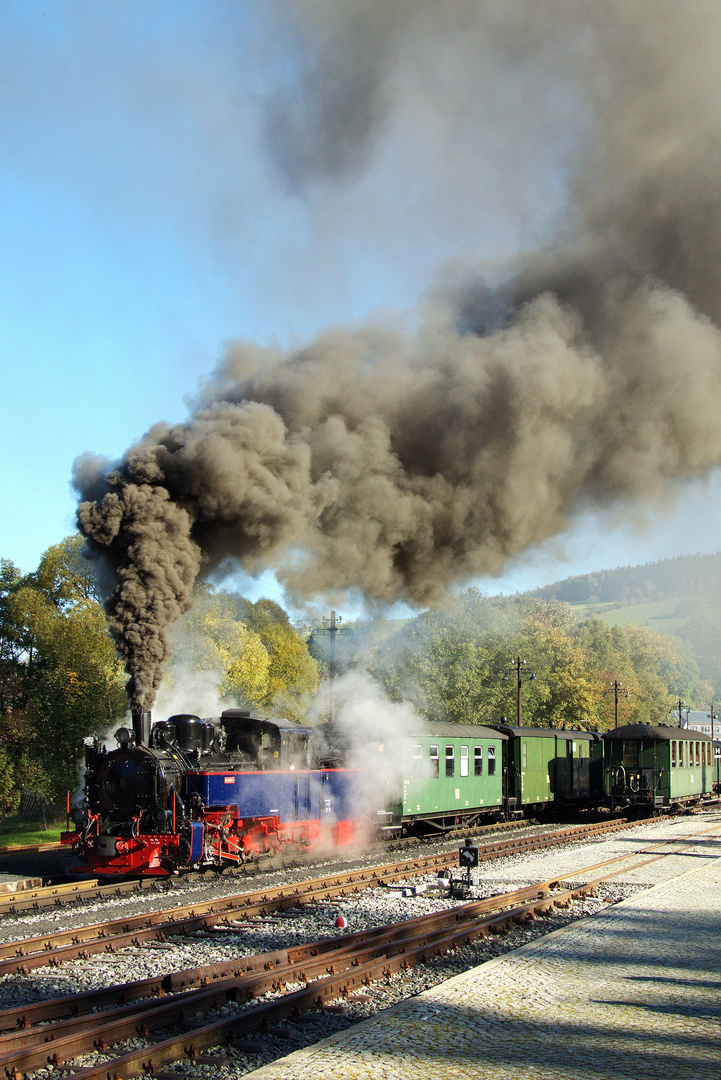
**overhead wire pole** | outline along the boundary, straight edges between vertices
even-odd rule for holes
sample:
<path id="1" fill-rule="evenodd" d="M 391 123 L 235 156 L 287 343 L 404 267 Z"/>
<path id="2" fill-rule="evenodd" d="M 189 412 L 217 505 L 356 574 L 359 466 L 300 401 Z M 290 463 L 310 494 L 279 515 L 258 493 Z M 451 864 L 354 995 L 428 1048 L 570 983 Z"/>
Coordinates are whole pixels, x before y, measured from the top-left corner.
<path id="1" fill-rule="evenodd" d="M 516 673 L 517 684 L 516 701 L 517 727 L 522 727 L 522 683 L 524 675 L 523 670 L 526 661 L 519 657 L 512 663 L 512 668 Z M 524 676 L 532 681 L 537 677 L 533 673 L 529 673 Z"/>
<path id="2" fill-rule="evenodd" d="M 336 666 L 336 644 L 335 640 L 338 626 L 343 619 L 339 616 L 336 622 L 335 610 L 331 610 L 330 623 L 328 628 L 330 645 L 329 652 L 330 701 L 330 723 L 334 725 L 335 719 L 335 688 Z"/>
<path id="3" fill-rule="evenodd" d="M 329 721 L 331 725 L 335 723 L 335 695 L 336 661 L 336 633 L 352 634 L 352 630 L 348 628 L 341 629 L 342 616 L 336 616 L 336 612 L 332 610 L 325 626 L 314 627 L 308 640 L 310 644 L 315 635 L 329 635 L 329 648 L 328 652 L 329 666 Z"/>
<path id="4" fill-rule="evenodd" d="M 714 720 L 718 718 L 718 714 L 714 714 L 714 707 L 712 702 L 711 704 L 710 711 L 707 715 L 711 722 L 711 729 L 710 733 L 711 737 L 711 779 L 712 793 L 714 786 L 713 776 L 714 764 L 716 767 L 716 789 L 719 785 L 719 763 L 721 756 L 721 752 L 717 758 L 717 750 L 714 746 Z"/>
<path id="5" fill-rule="evenodd" d="M 614 727 L 616 730 L 618 727 L 618 707 L 619 695 L 629 698 L 630 692 L 623 687 L 623 683 L 618 680 L 614 680 L 613 684 L 602 692 L 605 694 L 614 693 L 614 716 L 615 720 Z"/>
<path id="6" fill-rule="evenodd" d="M 678 720 L 678 727 L 681 728 L 682 726 L 682 709 L 685 703 L 679 698 L 677 702 Z"/>

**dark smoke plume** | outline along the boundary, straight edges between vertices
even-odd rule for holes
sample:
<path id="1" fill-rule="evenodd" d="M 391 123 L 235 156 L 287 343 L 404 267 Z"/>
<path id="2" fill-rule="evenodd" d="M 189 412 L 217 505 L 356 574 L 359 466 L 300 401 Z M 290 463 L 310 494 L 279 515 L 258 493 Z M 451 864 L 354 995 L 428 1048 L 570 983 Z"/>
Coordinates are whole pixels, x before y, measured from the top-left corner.
<path id="1" fill-rule="evenodd" d="M 701 475 L 721 463 L 721 292 L 721 200 L 718 183 L 721 130 L 718 84 L 721 9 L 711 4 L 593 2 L 410 4 L 334 3 L 328 55 L 310 52 L 302 82 L 306 94 L 289 110 L 278 96 L 270 105 L 269 132 L 278 162 L 295 186 L 355 169 L 380 133 L 404 57 L 429 56 L 443 35 L 478 44 L 479 63 L 534 65 L 576 100 L 585 124 L 569 179 L 569 207 L 564 246 L 525 258 L 492 290 L 481 279 L 447 288 L 430 303 L 420 330 L 406 334 L 379 326 L 330 331 L 290 355 L 236 343 L 204 387 L 195 413 L 181 426 L 156 426 L 111 469 L 85 459 L 78 467 L 79 525 L 94 548 L 106 554 L 118 584 L 109 605 L 111 625 L 128 663 L 134 702 L 149 708 L 160 680 L 168 624 L 186 607 L 194 578 L 234 559 L 251 571 L 273 564 L 288 589 L 306 597 L 328 589 L 357 588 L 378 601 L 434 602 L 453 581 L 499 571 L 507 559 L 564 529 L 578 509 L 622 499 L 660 496 L 672 481 Z M 381 36 L 386 45 L 370 64 L 367 51 Z"/>

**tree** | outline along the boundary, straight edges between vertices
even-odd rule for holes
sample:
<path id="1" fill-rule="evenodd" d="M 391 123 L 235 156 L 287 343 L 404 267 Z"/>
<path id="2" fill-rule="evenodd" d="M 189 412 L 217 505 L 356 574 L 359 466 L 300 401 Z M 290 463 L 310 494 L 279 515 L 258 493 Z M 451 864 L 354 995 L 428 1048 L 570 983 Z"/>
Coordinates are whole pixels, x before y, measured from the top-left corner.
<path id="1" fill-rule="evenodd" d="M 276 715 L 284 715 L 293 719 L 301 719 L 305 714 L 311 697 L 318 688 L 319 678 L 318 665 L 309 653 L 306 641 L 291 625 L 288 615 L 281 606 L 266 597 L 254 603 L 243 599 L 240 609 L 247 626 L 258 635 L 266 650 L 269 658 L 268 678 L 266 695 L 263 703 Z"/>
<path id="2" fill-rule="evenodd" d="M 604 691 L 618 678 L 632 694 L 620 702 L 622 722 L 665 719 L 671 695 L 691 701 L 700 677 L 696 665 L 686 657 L 680 641 L 639 628 L 609 627 L 597 618 L 578 624 L 574 610 L 564 602 L 525 597 L 502 602 L 469 590 L 441 609 L 422 613 L 368 654 L 367 667 L 394 701 L 410 701 L 421 714 L 433 719 L 467 723 L 498 722 L 504 715 L 515 724 L 517 693 L 516 660 L 525 660 L 522 671 L 536 678 L 524 678 L 522 685 L 522 724 L 592 730 L 609 728 L 614 722 L 613 702 Z"/>
<path id="3" fill-rule="evenodd" d="M 419 713 L 432 719 L 466 723 L 500 720 L 504 710 L 502 679 L 507 663 L 506 649 L 510 631 L 517 625 L 516 613 L 504 606 L 497 605 L 474 589 L 470 589 L 442 609 L 424 612 L 370 652 L 366 662 L 370 673 L 381 683 L 392 700 L 411 702 Z"/>
<path id="4" fill-rule="evenodd" d="M 105 614 L 91 585 L 92 574 L 80 559 L 81 538 L 74 536 L 51 548 L 43 556 L 36 572 L 14 582 L 5 599 L 7 625 L 12 627 L 17 663 L 23 678 L 23 698 L 11 711 L 0 738 L 3 747 L 10 755 L 17 784 L 33 782 L 40 792 L 54 798 L 76 783 L 76 766 L 82 739 L 96 731 L 105 731 L 127 708 L 120 663 L 106 628 Z"/>
<path id="5" fill-rule="evenodd" d="M 318 670 L 302 638 L 292 627 L 286 612 L 274 601 L 264 598 L 255 603 L 202 583 L 195 589 L 193 606 L 178 624 L 173 633 L 173 663 L 168 674 L 171 680 L 179 665 L 197 672 L 210 671 L 216 673 L 220 698 L 235 704 L 267 710 L 271 713 L 298 719 L 304 716 L 310 697 L 318 686 Z"/>
<path id="6" fill-rule="evenodd" d="M 581 730 L 598 728 L 601 697 L 601 687 L 591 668 L 587 654 L 575 639 L 575 621 L 570 607 L 564 603 L 552 601 L 546 604 L 534 603 L 526 615 L 519 637 L 519 655 L 525 657 L 536 677 L 529 692 L 529 716 L 535 725 L 545 727 L 559 727 Z"/>
<path id="7" fill-rule="evenodd" d="M 12 598 L 22 582 L 22 574 L 10 560 L 0 559 L 0 716 L 5 716 L 23 707 L 26 700 L 26 672 L 23 656 L 25 648 L 21 630 L 11 612 L 11 604 Z"/>
<path id="8" fill-rule="evenodd" d="M 630 659 L 635 673 L 637 706 L 634 712 L 634 719 L 639 722 L 660 723 L 669 722 L 673 701 L 680 698 L 690 703 L 693 698 L 699 679 L 698 666 L 685 655 L 680 641 L 672 636 L 656 633 L 643 626 L 628 626 L 626 632 Z"/>

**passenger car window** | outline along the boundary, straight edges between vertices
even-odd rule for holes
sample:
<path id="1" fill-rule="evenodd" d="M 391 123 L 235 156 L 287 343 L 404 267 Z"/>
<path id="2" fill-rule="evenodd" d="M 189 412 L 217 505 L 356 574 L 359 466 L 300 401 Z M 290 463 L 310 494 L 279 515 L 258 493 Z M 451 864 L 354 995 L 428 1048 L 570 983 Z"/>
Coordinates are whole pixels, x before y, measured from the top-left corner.
<path id="1" fill-rule="evenodd" d="M 412 776 L 417 779 L 423 778 L 424 774 L 423 753 L 422 745 L 414 744 L 412 750 Z"/>
<path id="2" fill-rule="evenodd" d="M 445 749 L 445 759 L 446 763 L 445 774 L 447 778 L 453 777 L 455 770 L 455 751 L 453 745 L 447 745 Z"/>
<path id="3" fill-rule="evenodd" d="M 487 751 L 487 766 L 489 775 L 494 775 L 496 767 L 496 760 L 495 756 L 496 752 L 494 747 L 489 747 Z"/>
<path id="4" fill-rule="evenodd" d="M 675 767 L 677 763 L 677 745 L 676 740 L 671 740 L 671 766 Z"/>
<path id="5" fill-rule="evenodd" d="M 469 774 L 469 750 L 468 746 L 460 746 L 460 773 L 461 777 L 467 777 Z"/>
<path id="6" fill-rule="evenodd" d="M 482 756 L 483 752 L 482 747 L 476 746 L 474 749 L 474 775 L 478 776 L 482 775 L 483 758 Z"/>
<path id="7" fill-rule="evenodd" d="M 438 778 L 439 774 L 439 749 L 437 745 L 431 745 L 429 752 L 429 772 L 430 778 Z"/>

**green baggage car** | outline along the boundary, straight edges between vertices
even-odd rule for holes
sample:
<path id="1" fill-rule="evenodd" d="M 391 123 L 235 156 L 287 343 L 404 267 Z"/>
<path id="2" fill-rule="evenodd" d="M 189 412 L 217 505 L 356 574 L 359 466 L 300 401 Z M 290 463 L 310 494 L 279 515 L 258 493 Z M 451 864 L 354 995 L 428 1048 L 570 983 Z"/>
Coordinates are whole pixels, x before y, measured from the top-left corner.
<path id="1" fill-rule="evenodd" d="M 506 804 L 509 813 L 538 813 L 550 808 L 577 807 L 586 806 L 600 800 L 602 795 L 602 764 L 603 746 L 596 732 L 497 725 L 497 730 L 507 736 L 505 768 L 506 776 Z"/>

